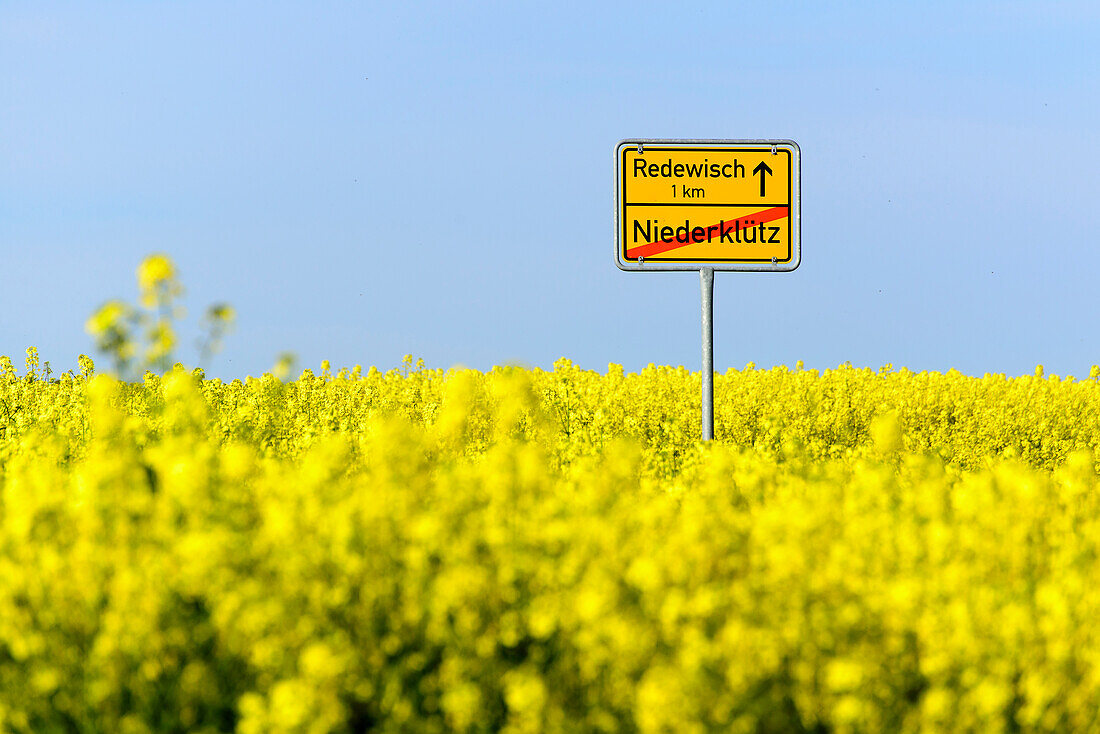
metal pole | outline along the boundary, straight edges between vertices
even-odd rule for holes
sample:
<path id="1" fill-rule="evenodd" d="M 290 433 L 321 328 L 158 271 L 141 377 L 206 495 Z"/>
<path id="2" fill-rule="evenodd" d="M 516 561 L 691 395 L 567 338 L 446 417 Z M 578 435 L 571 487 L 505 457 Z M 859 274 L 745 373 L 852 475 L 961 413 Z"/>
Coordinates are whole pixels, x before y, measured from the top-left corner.
<path id="1" fill-rule="evenodd" d="M 709 267 L 700 268 L 702 306 L 702 440 L 707 441 L 713 440 L 714 427 L 713 412 L 713 299 L 714 269 Z"/>

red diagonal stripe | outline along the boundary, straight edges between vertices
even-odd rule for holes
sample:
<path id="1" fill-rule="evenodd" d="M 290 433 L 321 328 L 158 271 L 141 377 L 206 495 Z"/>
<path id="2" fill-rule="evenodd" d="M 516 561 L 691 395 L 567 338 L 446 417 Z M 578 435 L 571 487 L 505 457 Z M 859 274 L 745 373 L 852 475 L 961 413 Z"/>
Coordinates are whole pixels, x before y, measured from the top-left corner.
<path id="1" fill-rule="evenodd" d="M 627 250 L 626 255 L 627 259 L 636 259 L 640 257 L 649 257 L 660 254 L 692 244 L 699 244 L 712 241 L 720 238 L 720 233 L 723 228 L 727 230 L 738 227 L 743 231 L 752 222 L 753 226 L 789 216 L 789 206 L 778 206 L 706 227 L 707 233 L 707 238 L 699 242 L 691 240 L 684 242 L 677 241 L 675 237 L 635 246 Z M 718 230 L 711 230 L 715 226 Z"/>

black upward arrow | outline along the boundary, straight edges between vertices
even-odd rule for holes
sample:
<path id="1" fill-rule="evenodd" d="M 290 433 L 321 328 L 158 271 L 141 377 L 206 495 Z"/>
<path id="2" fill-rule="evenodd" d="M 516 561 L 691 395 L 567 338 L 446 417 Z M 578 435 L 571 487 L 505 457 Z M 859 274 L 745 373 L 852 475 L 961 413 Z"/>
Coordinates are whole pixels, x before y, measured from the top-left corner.
<path id="1" fill-rule="evenodd" d="M 765 162 L 761 161 L 753 170 L 754 175 L 760 174 L 760 196 L 765 197 L 765 174 L 772 175 L 773 171 Z"/>

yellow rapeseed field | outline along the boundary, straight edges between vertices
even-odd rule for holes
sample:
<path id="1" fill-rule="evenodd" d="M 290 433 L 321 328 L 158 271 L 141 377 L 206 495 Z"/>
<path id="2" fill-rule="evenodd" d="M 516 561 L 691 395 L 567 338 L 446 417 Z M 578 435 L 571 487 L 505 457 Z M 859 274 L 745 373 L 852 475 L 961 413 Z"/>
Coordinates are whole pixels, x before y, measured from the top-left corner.
<path id="1" fill-rule="evenodd" d="M 887 369 L 735 369 L 716 377 L 715 442 L 699 443 L 700 374 L 682 368 L 588 371 L 562 359 L 552 369 L 430 370 L 409 360 L 401 371 L 321 370 L 284 383 L 272 375 L 226 382 L 179 369 L 131 383 L 97 375 L 85 357 L 78 372 L 48 380 L 32 350 L 22 370 L 0 359 L 0 732 L 478 732 L 1097 731 L 1100 727 L 1100 389 L 1097 369 L 1086 379 L 924 373 Z"/>

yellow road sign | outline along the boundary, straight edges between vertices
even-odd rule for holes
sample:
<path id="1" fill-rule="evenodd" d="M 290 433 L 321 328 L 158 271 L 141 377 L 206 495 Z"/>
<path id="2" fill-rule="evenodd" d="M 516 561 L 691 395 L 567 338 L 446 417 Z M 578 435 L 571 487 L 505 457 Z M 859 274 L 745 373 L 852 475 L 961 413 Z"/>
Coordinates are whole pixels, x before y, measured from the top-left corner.
<path id="1" fill-rule="evenodd" d="M 800 261 L 800 150 L 794 141 L 690 141 L 623 140 L 616 149 L 617 189 L 616 262 L 623 270 L 680 270 L 710 267 L 719 270 L 784 271 L 795 270 Z"/>

